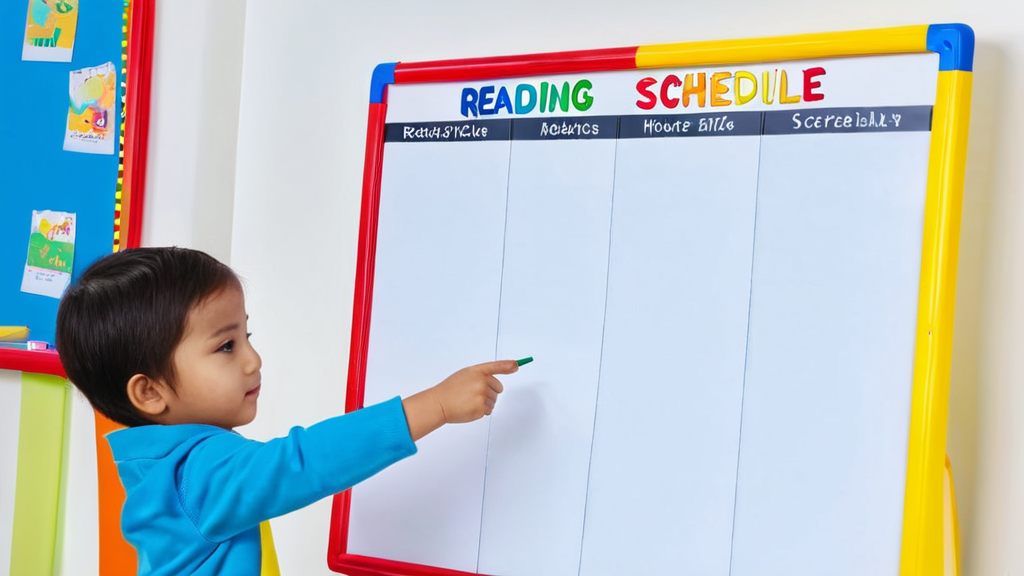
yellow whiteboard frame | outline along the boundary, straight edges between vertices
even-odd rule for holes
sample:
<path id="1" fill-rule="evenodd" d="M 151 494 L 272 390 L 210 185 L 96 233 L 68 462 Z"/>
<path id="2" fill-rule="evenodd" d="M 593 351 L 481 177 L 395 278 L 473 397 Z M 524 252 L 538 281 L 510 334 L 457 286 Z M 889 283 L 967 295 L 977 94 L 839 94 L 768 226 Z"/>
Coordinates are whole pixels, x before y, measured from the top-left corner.
<path id="1" fill-rule="evenodd" d="M 684 67 L 859 56 L 939 52 L 940 63 L 930 143 L 911 405 L 900 571 L 901 576 L 933 576 L 943 574 L 946 546 L 954 546 L 954 557 L 958 557 L 957 542 L 944 542 L 944 484 L 946 477 L 946 445 L 955 294 L 972 81 L 973 33 L 966 25 L 913 26 L 846 32 L 811 34 L 739 40 L 665 44 L 639 47 L 636 59 L 637 68 Z"/>

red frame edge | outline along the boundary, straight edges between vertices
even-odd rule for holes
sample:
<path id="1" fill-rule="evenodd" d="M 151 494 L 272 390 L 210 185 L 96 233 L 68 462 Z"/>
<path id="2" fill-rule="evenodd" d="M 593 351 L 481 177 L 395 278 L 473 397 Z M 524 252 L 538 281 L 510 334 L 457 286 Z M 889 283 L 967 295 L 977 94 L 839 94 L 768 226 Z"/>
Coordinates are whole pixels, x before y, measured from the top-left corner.
<path id="1" fill-rule="evenodd" d="M 0 349 L 0 369 L 51 375 L 66 379 L 67 377 L 56 350 L 34 350 Z"/>
<path id="2" fill-rule="evenodd" d="M 395 83 L 410 83 L 467 81 L 542 75 L 629 70 L 636 68 L 636 55 L 638 47 L 617 48 L 492 57 L 456 60 L 443 60 L 413 63 L 397 63 L 395 70 Z"/>
<path id="3" fill-rule="evenodd" d="M 369 107 L 358 247 L 358 255 L 353 303 L 353 314 L 345 413 L 363 408 L 367 350 L 370 326 L 380 194 L 386 111 L 387 103 L 371 103 Z M 357 555 L 347 553 L 351 489 L 334 495 L 329 535 L 327 563 L 330 570 L 352 576 L 479 576 L 474 573 Z"/>
<path id="4" fill-rule="evenodd" d="M 155 7 L 155 0 L 131 0 L 129 11 L 125 104 L 124 151 L 124 168 L 122 194 L 122 222 L 119 249 L 136 248 L 141 245 L 149 130 Z M 123 427 L 94 410 L 95 419 L 94 430 L 97 453 L 99 569 L 102 574 L 135 573 L 137 566 L 137 557 L 134 549 L 124 539 L 120 529 L 120 511 L 126 498 L 110 449 L 103 439 L 106 434 Z"/>
<path id="5" fill-rule="evenodd" d="M 136 41 L 129 41 L 128 52 L 128 82 L 126 94 L 125 160 L 124 177 L 130 199 L 127 221 L 127 233 L 123 243 L 127 249 L 141 246 L 141 227 L 143 211 L 149 132 L 152 57 L 153 52 L 154 0 L 134 0 L 132 7 L 130 29 Z"/>
<path id="6" fill-rule="evenodd" d="M 331 569 L 343 573 L 348 576 L 479 576 L 478 574 L 448 569 L 357 555 L 343 555 Z"/>
<path id="7" fill-rule="evenodd" d="M 345 409 L 346 414 L 363 406 L 363 387 L 366 369 L 366 344 L 369 335 L 380 191 L 386 110 L 386 102 L 369 104 L 362 190 L 361 210 L 353 305 L 352 325 Z M 343 560 L 346 556 L 351 489 L 333 496 L 327 560 L 330 570 L 337 571 L 347 567 Z"/>

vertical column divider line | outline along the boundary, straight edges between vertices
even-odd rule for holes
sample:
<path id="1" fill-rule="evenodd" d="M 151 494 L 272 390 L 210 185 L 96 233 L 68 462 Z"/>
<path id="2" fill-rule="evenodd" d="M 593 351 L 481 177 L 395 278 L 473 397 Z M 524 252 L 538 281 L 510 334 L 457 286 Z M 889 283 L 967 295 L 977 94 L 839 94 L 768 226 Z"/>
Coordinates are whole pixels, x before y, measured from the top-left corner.
<path id="1" fill-rule="evenodd" d="M 507 250 L 507 240 L 509 205 L 512 159 L 512 146 L 514 142 L 514 132 L 515 122 L 511 117 L 509 121 L 508 154 L 508 165 L 506 177 L 505 214 L 504 222 L 502 256 L 498 296 L 498 311 L 496 320 L 494 361 L 497 361 L 498 347 L 498 339 L 500 334 L 501 314 L 501 302 L 503 290 L 505 254 Z M 487 435 L 485 449 L 484 476 L 481 495 L 481 509 L 478 536 L 476 572 L 480 572 L 481 553 L 483 529 L 483 518 L 489 457 L 490 437 L 492 426 L 490 417 L 488 418 L 487 427 Z"/>
<path id="2" fill-rule="evenodd" d="M 732 576 L 733 562 L 735 550 L 736 518 L 740 471 L 740 462 L 745 399 L 750 340 L 750 324 L 752 301 L 754 265 L 756 250 L 758 205 L 760 197 L 759 192 L 764 143 L 766 112 L 761 112 L 759 139 L 757 178 L 755 189 L 755 198 L 754 217 L 751 248 L 750 283 L 748 294 L 748 306 L 743 374 L 741 390 L 739 427 L 737 441 L 736 468 L 733 507 L 733 514 L 730 543 L 729 567 L 728 574 Z"/>
<path id="3" fill-rule="evenodd" d="M 587 506 L 589 499 L 589 486 L 591 478 L 601 384 L 601 380 L 608 307 L 608 295 L 610 279 L 612 235 L 614 228 L 614 209 L 617 168 L 617 157 L 622 115 L 616 117 L 616 128 L 613 153 L 612 174 L 612 184 L 609 213 L 609 229 L 604 306 L 601 334 L 601 341 L 597 377 L 597 388 L 595 392 L 594 411 L 591 439 L 590 454 L 588 460 L 588 467 L 584 498 L 583 513 L 583 519 L 581 527 L 579 559 L 577 569 L 577 576 L 581 576 L 586 526 Z"/>

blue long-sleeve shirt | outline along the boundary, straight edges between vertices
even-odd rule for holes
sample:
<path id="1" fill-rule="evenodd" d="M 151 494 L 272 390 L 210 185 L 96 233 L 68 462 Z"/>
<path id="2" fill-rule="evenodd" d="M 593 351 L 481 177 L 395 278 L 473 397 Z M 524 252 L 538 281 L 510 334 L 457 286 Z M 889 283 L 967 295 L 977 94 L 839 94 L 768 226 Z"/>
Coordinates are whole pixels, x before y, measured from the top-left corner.
<path id="1" fill-rule="evenodd" d="M 136 548 L 140 576 L 191 575 L 259 575 L 261 558 L 259 523 L 308 505 L 320 499 L 342 491 L 416 452 L 399 397 L 385 402 L 303 428 L 293 427 L 287 436 L 263 442 L 246 439 L 235 432 L 208 425 L 139 426 L 114 432 L 107 436 L 127 496 L 122 513 L 122 531 L 126 540 Z"/>

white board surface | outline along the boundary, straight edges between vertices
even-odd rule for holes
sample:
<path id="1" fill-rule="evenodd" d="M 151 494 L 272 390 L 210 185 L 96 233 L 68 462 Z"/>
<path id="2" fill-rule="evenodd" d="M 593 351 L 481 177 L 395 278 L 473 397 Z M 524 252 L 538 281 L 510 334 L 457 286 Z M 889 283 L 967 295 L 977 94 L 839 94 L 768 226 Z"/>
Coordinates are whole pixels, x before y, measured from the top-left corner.
<path id="1" fill-rule="evenodd" d="M 580 141 L 514 141 L 512 152 L 498 348 L 499 357 L 534 356 L 537 360 L 512 379 L 491 422 L 481 535 L 480 572 L 491 574 L 535 573 L 539 576 L 573 573 L 578 565 L 600 364 L 608 257 L 615 143 L 614 139 Z M 519 547 L 508 547 L 507 542 L 519 542 Z"/>
<path id="2" fill-rule="evenodd" d="M 684 573 L 726 573 L 729 562 L 749 302 L 759 139 L 755 136 L 707 139 L 631 140 L 619 144 L 604 348 L 580 575 L 654 573 L 671 564 Z M 681 173 L 698 175 L 684 179 L 672 177 Z"/>
<path id="3" fill-rule="evenodd" d="M 480 82 L 389 86 L 365 404 L 416 392 L 463 366 L 497 358 L 535 357 L 534 363 L 503 379 L 506 389 L 490 419 L 438 431 L 420 442 L 420 453 L 352 490 L 348 553 L 476 573 L 509 576 L 600 576 L 642 572 L 743 575 L 898 574 L 928 149 L 937 64 L 933 54 L 785 63 L 791 74 L 821 67 L 821 100 L 783 105 L 777 97 L 673 109 L 671 97 L 641 110 L 638 82 L 713 73 L 715 69 L 643 70 L 491 82 L 491 92 L 523 86 L 588 86 L 593 101 L 509 117 L 459 115 L 466 89 L 484 90 Z M 779 65 L 747 66 L 759 78 Z"/>
<path id="4" fill-rule="evenodd" d="M 793 558 L 801 558 L 801 570 L 808 574 L 898 574 L 909 429 L 910 403 L 929 134 L 917 132 L 901 134 L 808 135 L 798 138 L 766 137 L 763 144 L 746 379 L 735 532 L 733 576 L 793 575 Z M 838 160 L 854 156 L 864 162 L 853 167 Z"/>

